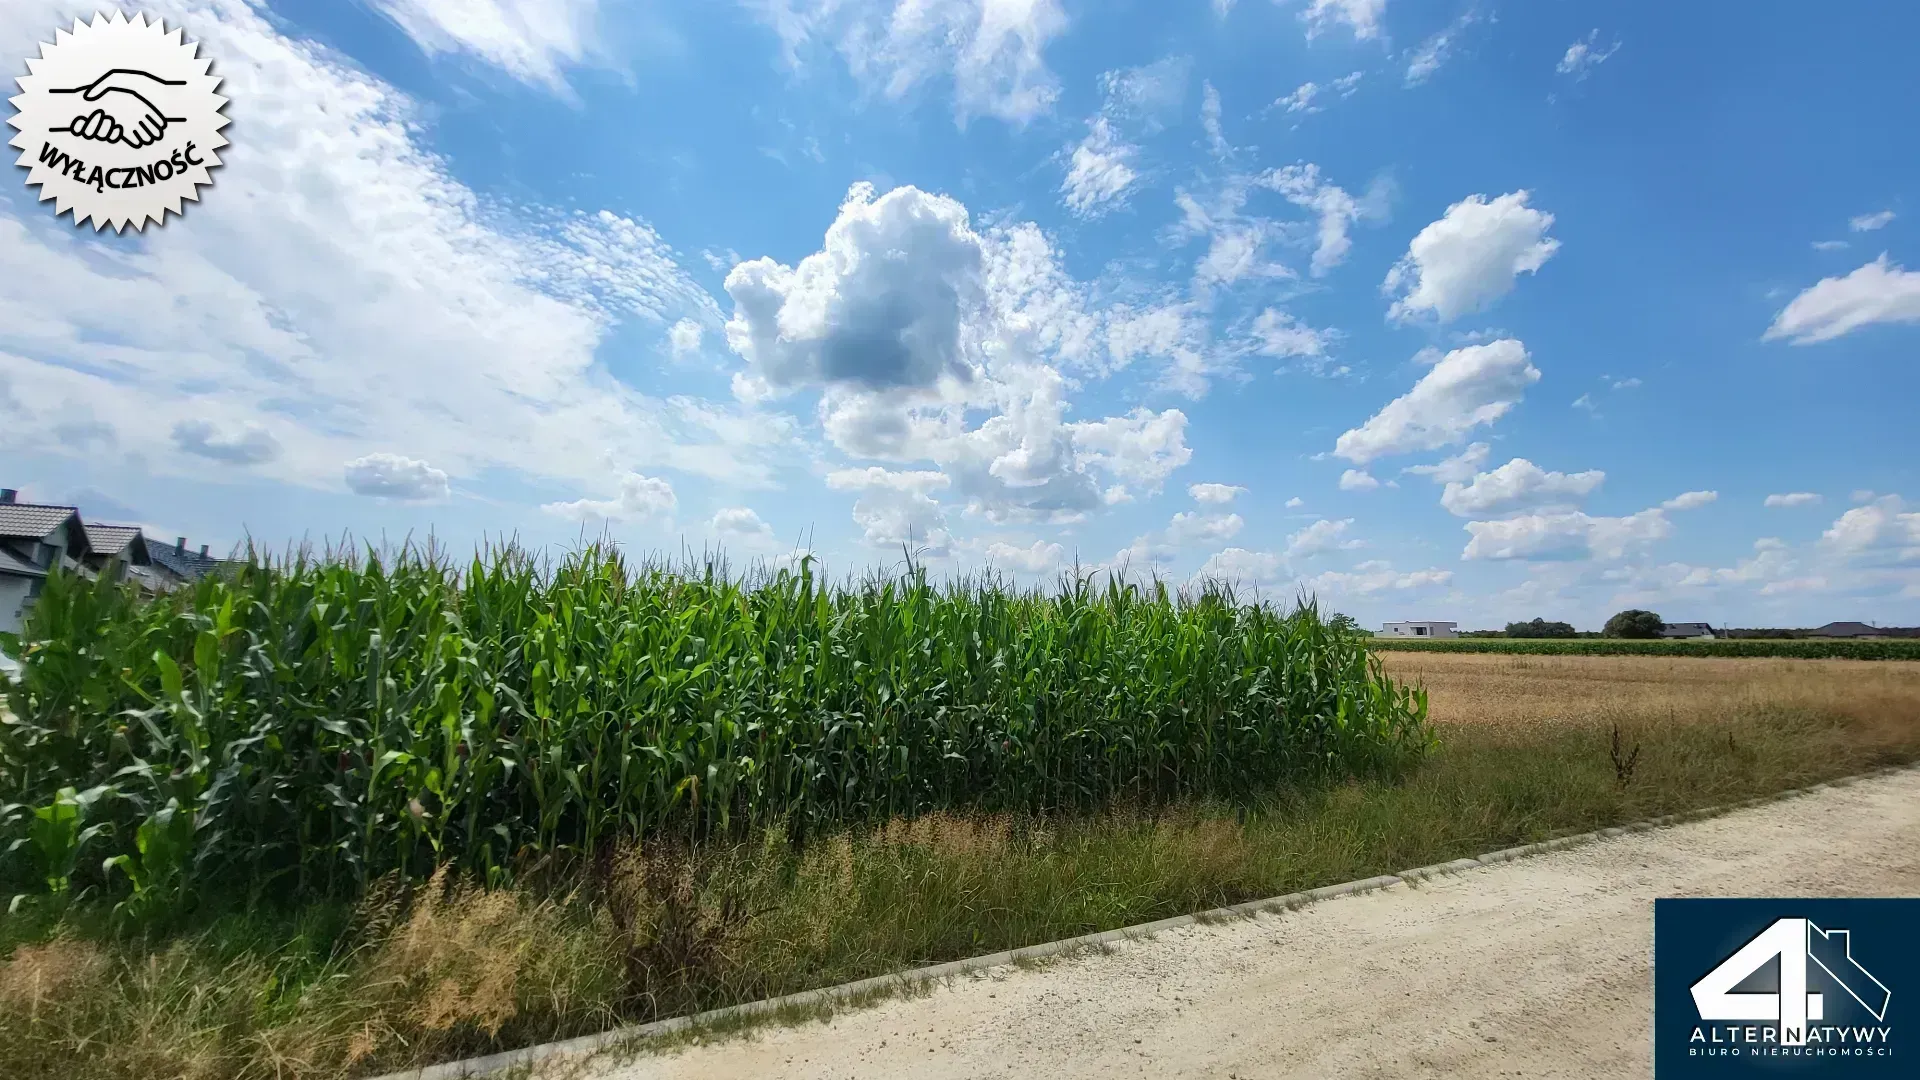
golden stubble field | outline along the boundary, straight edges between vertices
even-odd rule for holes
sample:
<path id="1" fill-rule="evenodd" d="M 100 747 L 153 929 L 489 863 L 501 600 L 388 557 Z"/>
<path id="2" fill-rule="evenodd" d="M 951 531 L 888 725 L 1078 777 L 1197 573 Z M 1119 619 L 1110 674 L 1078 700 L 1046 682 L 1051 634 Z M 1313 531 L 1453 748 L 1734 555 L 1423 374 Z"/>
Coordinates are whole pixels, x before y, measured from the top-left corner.
<path id="1" fill-rule="evenodd" d="M 1481 723 L 1512 724 L 1591 721 L 1646 722 L 1721 721 L 1777 709 L 1843 716 L 1877 725 L 1920 725 L 1920 662 L 1627 656 L 1562 656 L 1384 651 L 1380 655 L 1390 676 L 1428 689 L 1433 720 L 1442 724 Z"/>

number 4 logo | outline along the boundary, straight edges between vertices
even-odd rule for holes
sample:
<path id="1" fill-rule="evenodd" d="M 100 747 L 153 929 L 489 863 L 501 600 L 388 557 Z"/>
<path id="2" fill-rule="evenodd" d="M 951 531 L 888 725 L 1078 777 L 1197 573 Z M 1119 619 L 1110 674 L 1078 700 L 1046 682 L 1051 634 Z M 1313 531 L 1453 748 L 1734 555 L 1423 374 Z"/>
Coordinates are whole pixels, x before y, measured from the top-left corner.
<path id="1" fill-rule="evenodd" d="M 1711 1021 L 1777 1021 L 1781 1045 L 1806 1046 L 1808 1021 L 1824 1019 L 1825 999 L 1821 993 L 1808 991 L 1809 961 L 1863 1006 L 1877 1020 L 1884 1020 L 1890 997 L 1888 988 L 1851 958 L 1850 932 L 1843 929 L 1826 931 L 1804 918 L 1780 918 L 1690 987 L 1700 1018 Z M 1778 992 L 1734 994 L 1733 988 L 1778 956 L 1779 962 Z"/>

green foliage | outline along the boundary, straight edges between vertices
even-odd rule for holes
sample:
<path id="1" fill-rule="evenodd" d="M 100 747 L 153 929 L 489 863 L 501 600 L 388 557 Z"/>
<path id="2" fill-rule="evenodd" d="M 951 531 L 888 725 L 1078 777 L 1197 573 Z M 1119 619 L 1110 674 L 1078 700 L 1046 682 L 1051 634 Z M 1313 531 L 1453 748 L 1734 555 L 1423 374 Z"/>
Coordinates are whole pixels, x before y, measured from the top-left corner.
<path id="1" fill-rule="evenodd" d="M 1659 638 L 1665 623 L 1657 613 L 1638 609 L 1630 609 L 1617 613 L 1608 619 L 1602 630 L 1607 638 L 1631 639 L 1652 639 Z"/>
<path id="2" fill-rule="evenodd" d="M 607 902 L 608 890 L 532 887 L 495 890 L 415 888 L 406 908 L 393 897 L 202 917 L 165 935 L 121 934 L 71 908 L 55 917 L 33 902 L 0 924 L 0 1077 L 81 1080 L 220 1077 L 235 1080 L 340 1080 L 377 1075 L 694 1012 L 1436 863 L 1560 835 L 1736 802 L 1916 758 L 1920 727 L 1760 707 L 1706 723 L 1626 713 L 1622 739 L 1640 751 L 1627 784 L 1609 746 L 1614 720 L 1451 725 L 1439 750 L 1418 769 L 1399 777 L 1282 787 L 1241 808 L 1202 802 L 1035 820 L 1019 815 L 937 814 L 823 835 L 796 849 L 774 832 L 646 863 L 635 903 Z M 623 964 L 633 954 L 667 963 Z"/>
<path id="3" fill-rule="evenodd" d="M 1174 596 L 1163 586 L 1068 582 L 1055 594 L 1018 590 L 996 579 L 931 584 L 923 570 L 841 585 L 822 584 L 810 563 L 741 581 L 714 563 L 678 573 L 592 547 L 549 567 L 512 548 L 485 553 L 460 570 L 414 550 L 390 557 L 264 560 L 148 602 L 116 584 L 52 575 L 22 635 L 23 669 L 0 733 L 0 786 L 22 802 L 0 819 L 0 842 L 33 853 L 0 866 L 4 878 L 60 889 L 69 878 L 120 897 L 133 915 L 169 909 L 211 886 L 258 900 L 357 894 L 389 872 L 417 878 L 448 862 L 495 883 L 532 861 L 577 858 L 634 837 L 694 839 L 776 827 L 797 837 L 830 825 L 951 809 L 1066 810 L 1197 797 L 1243 802 L 1283 781 L 1389 770 L 1429 750 L 1425 695 L 1388 680 L 1360 638 L 1332 630 L 1309 605 L 1293 612 L 1236 604 L 1227 592 Z M 50 808 L 66 832 L 32 832 L 26 807 Z M 89 839 L 105 860 L 73 858 Z"/>
<path id="4" fill-rule="evenodd" d="M 1368 638 L 1370 648 L 1413 651 L 1500 653 L 1546 655 L 1631 655 L 1920 661 L 1920 640 L 1886 639 L 1626 639 L 1591 638 L 1530 640 L 1522 639 L 1456 639 L 1423 640 Z"/>
<path id="5" fill-rule="evenodd" d="M 0 821 L 15 837 L 5 848 L 9 854 L 24 850 L 37 876 L 52 895 L 63 896 L 68 892 L 79 854 L 89 841 L 109 828 L 107 823 L 87 824 L 91 808 L 112 790 L 102 785 L 82 792 L 68 785 L 53 792 L 46 804 L 38 807 L 17 803 L 0 807 Z"/>
<path id="6" fill-rule="evenodd" d="M 1534 639 L 1570 639 L 1576 636 L 1576 629 L 1569 623 L 1557 621 L 1550 622 L 1537 617 L 1527 622 L 1508 623 L 1505 629 L 1505 636 L 1509 638 Z"/>

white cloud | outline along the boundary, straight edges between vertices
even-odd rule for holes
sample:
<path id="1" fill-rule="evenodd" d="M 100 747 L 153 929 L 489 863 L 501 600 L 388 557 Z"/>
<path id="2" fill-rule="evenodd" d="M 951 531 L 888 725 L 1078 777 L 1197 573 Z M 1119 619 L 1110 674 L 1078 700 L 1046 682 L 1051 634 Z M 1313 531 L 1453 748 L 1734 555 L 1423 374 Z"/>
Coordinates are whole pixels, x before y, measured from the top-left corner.
<path id="1" fill-rule="evenodd" d="M 1410 87 L 1422 84 L 1450 59 L 1455 41 L 1460 33 L 1479 18 L 1477 12 L 1470 9 L 1452 23 L 1427 39 L 1414 51 L 1405 74 L 1405 85 Z"/>
<path id="2" fill-rule="evenodd" d="M 986 559 L 991 565 L 1009 567 L 1017 571 L 1032 574 L 1042 574 L 1051 572 L 1059 568 L 1063 561 L 1065 553 L 1061 544 L 1035 540 L 1029 547 L 1021 547 L 1003 542 L 992 543 L 985 550 Z"/>
<path id="3" fill-rule="evenodd" d="M 1781 310 L 1763 336 L 1763 340 L 1788 339 L 1792 344 L 1803 345 L 1831 340 L 1859 328 L 1878 323 L 1920 323 L 1920 272 L 1908 271 L 1890 261 L 1885 253 L 1845 277 L 1827 277 L 1799 294 Z"/>
<path id="4" fill-rule="evenodd" d="M 1604 471 L 1592 470 L 1572 474 L 1546 471 L 1524 458 L 1515 458 L 1492 471 L 1476 474 L 1470 483 L 1448 481 L 1441 497 L 1441 505 L 1455 516 L 1466 517 L 1503 514 L 1524 509 L 1579 501 L 1600 486 L 1605 477 Z"/>
<path id="5" fill-rule="evenodd" d="M 233 465 L 252 465 L 269 461 L 281 455 L 281 446 L 273 434 L 260 425 L 249 421 L 222 427 L 202 418 L 177 422 L 171 430 L 172 441 L 183 451 L 206 459 Z"/>
<path id="6" fill-rule="evenodd" d="M 1209 514 L 1196 511 L 1175 513 L 1164 533 L 1167 542 L 1176 546 L 1187 546 L 1225 541 L 1238 534 L 1244 526 L 1244 520 L 1237 514 Z"/>
<path id="7" fill-rule="evenodd" d="M 564 68 L 582 63 L 596 40 L 599 0 L 369 0 L 373 7 L 390 18 L 429 55 L 462 51 L 501 68 L 518 80 L 558 92 L 565 92 Z"/>
<path id="8" fill-rule="evenodd" d="M 1188 492 L 1195 501 L 1207 504 L 1220 505 L 1231 503 L 1238 496 L 1247 492 L 1245 487 L 1216 483 L 1196 483 L 1189 486 Z"/>
<path id="9" fill-rule="evenodd" d="M 1631 377 L 1624 379 L 1611 382 L 1611 388 L 1615 390 L 1632 389 L 1639 388 L 1642 384 L 1642 380 L 1637 377 Z"/>
<path id="10" fill-rule="evenodd" d="M 1712 503 L 1718 499 L 1718 492 L 1709 490 L 1688 491 L 1662 503 L 1661 507 L 1666 510 L 1681 511 L 1695 509 Z"/>
<path id="11" fill-rule="evenodd" d="M 1260 279 L 1288 279 L 1296 276 L 1292 269 L 1268 256 L 1267 247 L 1275 241 L 1313 249 L 1312 270 L 1319 277 L 1344 261 L 1351 248 L 1350 229 L 1354 222 L 1385 217 L 1391 188 L 1384 180 L 1376 182 L 1365 195 L 1357 198 L 1324 179 L 1319 167 L 1306 162 L 1256 173 L 1229 172 L 1209 193 L 1201 195 L 1178 189 L 1174 198 L 1182 218 L 1163 233 L 1176 246 L 1204 236 L 1209 241 L 1206 253 L 1195 263 L 1194 298 L 1205 304 L 1215 286 L 1231 286 Z M 1246 213 L 1249 196 L 1262 188 L 1279 193 L 1294 205 L 1315 213 L 1315 225 Z M 1217 150 L 1224 159 L 1233 149 L 1222 144 Z"/>
<path id="12" fill-rule="evenodd" d="M 1324 106 L 1316 103 L 1328 94 L 1336 94 L 1343 99 L 1352 96 L 1365 73 L 1355 71 L 1323 86 L 1311 81 L 1305 82 L 1289 94 L 1276 100 L 1273 104 L 1276 108 L 1283 107 L 1287 112 L 1311 114 L 1323 111 Z"/>
<path id="13" fill-rule="evenodd" d="M 1304 505 L 1304 500 L 1296 496 L 1288 499 L 1283 506 L 1288 509 L 1296 509 Z"/>
<path id="14" fill-rule="evenodd" d="M 1191 59 L 1181 56 L 1169 56 L 1153 63 L 1137 67 L 1110 70 L 1100 75 L 1099 82 L 1103 97 L 1102 115 L 1142 124 L 1148 131 L 1159 131 L 1168 118 L 1178 113 L 1183 106 L 1190 77 Z"/>
<path id="15" fill-rule="evenodd" d="M 1597 405 L 1593 400 L 1590 393 L 1583 393 L 1571 403 L 1571 407 L 1597 414 Z"/>
<path id="16" fill-rule="evenodd" d="M 1345 491 L 1370 491 L 1380 487 L 1380 482 L 1368 472 L 1362 469 L 1347 469 L 1342 474 L 1338 482 L 1339 489 Z"/>
<path id="17" fill-rule="evenodd" d="M 699 323 L 689 318 L 682 318 L 674 323 L 669 331 L 669 342 L 673 356 L 677 359 L 683 359 L 698 353 L 701 345 L 703 330 Z"/>
<path id="18" fill-rule="evenodd" d="M 25 448 L 62 453 L 51 427 L 81 421 L 102 437 L 83 452 L 102 469 L 139 459 L 154 474 L 205 479 L 205 453 L 247 456 L 261 478 L 328 491 L 341 485 L 341 463 L 405 431 L 409 453 L 457 476 L 502 469 L 540 480 L 595 484 L 622 468 L 675 469 L 739 484 L 766 484 L 773 470 L 772 450 L 792 437 L 785 419 L 648 397 L 615 378 L 595 354 L 617 323 L 633 319 L 663 327 L 683 316 L 717 324 L 719 307 L 683 270 L 673 249 L 644 222 L 609 214 L 493 204 L 457 182 L 442 159 L 420 145 L 420 107 L 398 91 L 318 46 L 285 38 L 257 8 L 228 0 L 167 4 L 154 13 L 188 25 L 218 63 L 224 93 L 246 104 L 247 137 L 224 154 L 218 194 L 195 205 L 192 228 L 151 230 L 135 243 L 105 245 L 32 207 L 0 210 L 0 365 L 18 412 L 0 420 L 0 456 Z M 54 23 L 15 4 L 0 19 L 0 31 L 26 40 Z M 249 420 L 265 428 L 279 452 L 241 430 Z"/>
<path id="19" fill-rule="evenodd" d="M 1224 135 L 1222 102 L 1218 90 L 1208 81 L 1203 83 L 1202 116 L 1203 128 L 1207 136 L 1210 151 L 1215 158 L 1223 161 L 1232 156 L 1233 148 Z"/>
<path id="20" fill-rule="evenodd" d="M 1049 111 L 1058 96 L 1058 81 L 1044 62 L 1046 45 L 1066 29 L 1067 19 L 1057 0 L 767 0 L 756 7 L 781 39 L 788 63 L 798 66 L 802 50 L 817 42 L 834 45 L 857 80 L 890 98 L 900 100 L 928 79 L 951 77 L 958 120 L 987 114 L 1021 126 Z"/>
<path id="21" fill-rule="evenodd" d="M 708 526 L 716 533 L 745 542 L 750 546 L 763 546 L 772 542 L 774 538 L 772 527 L 749 507 L 729 507 L 718 510 L 710 521 Z"/>
<path id="22" fill-rule="evenodd" d="M 1796 492 L 1794 493 L 1770 494 L 1764 498 L 1764 506 L 1770 508 L 1788 508 L 1819 504 L 1822 500 L 1822 496 L 1816 493 L 1808 492 Z"/>
<path id="23" fill-rule="evenodd" d="M 1231 546 L 1209 557 L 1194 575 L 1195 581 L 1253 585 L 1273 583 L 1287 577 L 1289 570 L 1285 557 L 1276 553 L 1256 551 Z"/>
<path id="24" fill-rule="evenodd" d="M 1290 94 L 1274 100 L 1274 107 L 1284 107 L 1287 112 L 1316 112 L 1320 110 L 1311 104 L 1321 89 L 1316 83 L 1309 81 L 1300 85 Z"/>
<path id="25" fill-rule="evenodd" d="M 1538 560 L 1592 558 L 1615 560 L 1670 535 L 1673 528 L 1661 509 L 1650 509 L 1625 517 L 1596 517 L 1577 510 L 1526 515 L 1499 520 L 1469 522 L 1464 526 L 1471 538 L 1461 557 L 1468 560 Z"/>
<path id="26" fill-rule="evenodd" d="M 1427 476 L 1436 483 L 1445 484 L 1472 480 L 1489 458 L 1491 447 L 1486 443 L 1472 443 L 1460 453 L 1432 465 L 1412 466 L 1401 470 L 1406 474 Z"/>
<path id="27" fill-rule="evenodd" d="M 449 479 L 446 473 L 422 461 L 391 453 L 380 452 L 370 454 L 349 462 L 344 466 L 344 478 L 349 489 L 360 495 L 408 501 L 425 501 L 445 498 L 449 493 Z"/>
<path id="28" fill-rule="evenodd" d="M 1139 148 L 1119 139 L 1107 117 L 1101 116 L 1091 121 L 1088 133 L 1071 152 L 1069 169 L 1061 188 L 1066 206 L 1079 217 L 1091 219 L 1124 205 L 1127 193 L 1139 174 L 1129 163 L 1137 154 Z"/>
<path id="29" fill-rule="evenodd" d="M 1225 368 L 1222 362 L 1215 359 L 1207 340 L 1209 325 L 1201 305 L 1190 302 L 1168 303 L 1137 310 L 1126 303 L 1115 303 L 1106 310 L 1105 344 L 1113 371 L 1128 366 L 1137 357 L 1160 357 L 1166 361 L 1156 388 L 1169 390 L 1197 400 L 1205 395 L 1210 385 L 1210 376 Z"/>
<path id="30" fill-rule="evenodd" d="M 1290 559 L 1297 559 L 1338 550 L 1349 550 L 1364 546 L 1364 542 L 1346 537 L 1347 530 L 1353 523 L 1353 519 L 1328 520 L 1320 519 L 1289 536 L 1286 554 Z"/>
<path id="31" fill-rule="evenodd" d="M 1173 472 L 1191 460 L 1192 453 L 1184 441 L 1187 418 L 1180 410 L 1170 409 L 1157 413 L 1138 407 L 1128 415 L 1068 425 L 1073 445 L 1085 465 L 1103 467 L 1117 477 L 1156 489 Z"/>
<path id="32" fill-rule="evenodd" d="M 812 384 L 845 384 L 861 390 L 927 389 L 944 379 L 968 380 L 974 373 L 969 335 L 985 302 L 984 253 L 963 206 L 953 199 L 904 186 L 876 198 L 871 184 L 853 185 L 821 248 L 791 268 L 765 257 L 737 264 L 727 276 L 725 288 L 736 304 L 726 328 L 729 345 L 749 362 L 754 373 L 777 390 Z"/>
<path id="33" fill-rule="evenodd" d="M 1823 534 L 1822 543 L 1841 555 L 1854 558 L 1891 556 L 1901 561 L 1920 561 L 1920 512 L 1909 511 L 1899 495 L 1888 495 L 1876 498 L 1868 504 L 1848 510 Z"/>
<path id="34" fill-rule="evenodd" d="M 1342 596 L 1363 597 L 1388 592 L 1401 592 L 1445 586 L 1451 582 L 1453 572 L 1436 569 L 1402 572 L 1383 561 L 1365 561 L 1349 572 L 1326 571 L 1295 581 L 1286 556 L 1236 547 L 1225 549 L 1210 557 L 1194 576 L 1196 583 L 1217 582 L 1243 586 L 1261 586 L 1274 588 L 1288 584 L 1314 597 Z"/>
<path id="35" fill-rule="evenodd" d="M 1851 246 L 1846 240 L 1825 240 L 1812 242 L 1812 247 L 1819 251 L 1832 251 L 1845 250 Z"/>
<path id="36" fill-rule="evenodd" d="M 933 471 L 892 471 L 877 467 L 834 471 L 826 479 L 829 489 L 860 492 L 852 512 L 853 521 L 863 529 L 865 544 L 880 548 L 908 547 L 931 558 L 947 555 L 952 541 L 943 509 L 931 493 L 950 487 L 951 481 L 944 473 Z"/>
<path id="37" fill-rule="evenodd" d="M 1328 348 L 1340 335 L 1338 331 L 1331 329 L 1317 329 L 1307 325 L 1291 314 L 1272 308 L 1266 308 L 1255 319 L 1251 329 L 1255 350 L 1260 354 L 1280 358 L 1322 358 L 1326 356 Z"/>
<path id="38" fill-rule="evenodd" d="M 1557 73 L 1571 77 L 1576 81 L 1584 80 L 1592 71 L 1618 51 L 1621 43 L 1617 40 L 1603 49 L 1597 47 L 1599 30 L 1595 28 L 1585 39 L 1576 42 L 1568 48 L 1556 67 Z"/>
<path id="39" fill-rule="evenodd" d="M 544 504 L 541 510 L 559 517 L 585 522 L 597 520 L 617 521 L 662 519 L 671 515 L 678 503 L 672 485 L 666 480 L 637 473 L 631 473 L 622 478 L 619 493 L 610 500 L 582 500 Z"/>
<path id="40" fill-rule="evenodd" d="M 1371 214 L 1370 208 L 1357 201 L 1344 190 L 1324 180 L 1317 165 L 1308 163 L 1273 169 L 1262 175 L 1259 182 L 1284 196 L 1294 205 L 1315 211 L 1319 216 L 1316 246 L 1310 263 L 1313 276 L 1322 276 L 1345 260 L 1351 248 L 1349 230 L 1354 220 Z"/>
<path id="41" fill-rule="evenodd" d="M 1893 210 L 1884 210 L 1879 212 L 1856 216 L 1850 219 L 1850 228 L 1856 232 L 1876 231 L 1891 223 L 1897 217 Z"/>
<path id="42" fill-rule="evenodd" d="M 1112 570 L 1167 563 L 1177 557 L 1182 549 L 1196 545 L 1221 543 L 1237 535 L 1246 524 L 1240 515 L 1196 511 L 1175 513 L 1165 528 L 1149 532 L 1138 537 L 1125 549 L 1119 552 L 1106 565 Z"/>
<path id="43" fill-rule="evenodd" d="M 1503 339 L 1484 344 L 1468 346 L 1449 352 L 1424 375 L 1409 392 L 1391 402 L 1359 427 L 1343 433 L 1336 442 L 1334 453 L 1360 466 L 1382 457 L 1435 449 L 1460 441 L 1474 428 L 1493 423 L 1519 403 L 1527 387 L 1541 378 L 1521 341 Z"/>
<path id="44" fill-rule="evenodd" d="M 1476 194 L 1450 206 L 1442 218 L 1427 225 L 1412 241 L 1407 254 L 1387 273 L 1382 292 L 1395 298 L 1388 315 L 1402 321 L 1422 312 L 1433 312 L 1443 323 L 1483 308 L 1512 290 L 1518 274 L 1537 272 L 1559 249 L 1559 241 L 1544 235 L 1555 219 L 1552 214 L 1527 206 L 1530 192 L 1522 190 L 1492 198 Z"/>
<path id="45" fill-rule="evenodd" d="M 764 258 L 736 265 L 726 284 L 737 305 L 727 326 L 729 343 L 748 363 L 735 391 L 752 399 L 818 387 L 821 424 L 831 444 L 849 455 L 898 462 L 931 461 L 951 477 L 968 513 L 1002 522 L 1068 522 L 1131 495 L 1126 484 L 1152 491 L 1189 459 L 1183 412 L 1137 409 L 1125 416 L 1068 421 L 1070 381 L 1050 360 L 1097 378 L 1146 353 L 1169 353 L 1161 383 L 1194 394 L 1204 392 L 1208 358 L 1197 346 L 1204 327 L 1189 326 L 1178 308 L 1137 316 L 1120 304 L 1099 310 L 1087 289 L 1066 277 L 1048 238 L 1030 223 L 975 231 L 959 202 L 908 187 L 877 197 L 869 185 L 853 187 L 821 249 L 790 268 Z"/>
<path id="46" fill-rule="evenodd" d="M 1830 586 L 1829 578 L 1820 575 L 1809 576 L 1778 580 L 1766 583 L 1760 590 L 1761 595 L 1766 596 L 1780 595 L 1789 593 L 1826 591 Z"/>
<path id="47" fill-rule="evenodd" d="M 1310 40 L 1339 22 L 1350 27 L 1355 38 L 1366 41 L 1379 35 L 1381 17 L 1387 0 L 1307 0 L 1307 6 L 1300 16 L 1308 25 L 1307 35 Z"/>
<path id="48" fill-rule="evenodd" d="M 1430 568 L 1425 570 L 1406 572 L 1397 571 L 1387 562 L 1375 560 L 1361 563 L 1350 572 L 1327 571 L 1305 579 L 1302 584 L 1309 594 L 1317 597 L 1330 595 L 1369 596 L 1388 591 L 1401 592 L 1446 586 L 1452 581 L 1453 571 Z"/>
<path id="49" fill-rule="evenodd" d="M 1733 567 L 1692 566 L 1682 563 L 1669 564 L 1631 575 L 1652 596 L 1664 596 L 1668 590 L 1682 589 L 1686 590 L 1761 586 L 1757 591 L 1762 596 L 1826 588 L 1826 578 L 1817 576 L 1789 577 L 1797 567 L 1785 543 L 1777 538 L 1762 538 L 1754 542 L 1754 556 L 1739 559 Z"/>

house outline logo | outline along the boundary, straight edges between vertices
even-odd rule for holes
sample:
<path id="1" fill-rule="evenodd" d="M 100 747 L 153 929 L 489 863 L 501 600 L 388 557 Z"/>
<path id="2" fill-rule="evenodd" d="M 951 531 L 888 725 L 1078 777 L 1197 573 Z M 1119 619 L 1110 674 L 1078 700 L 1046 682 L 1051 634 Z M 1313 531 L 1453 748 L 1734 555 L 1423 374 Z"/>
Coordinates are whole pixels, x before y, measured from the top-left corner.
<path id="1" fill-rule="evenodd" d="M 1808 1044 L 1813 1022 L 1826 1019 L 1826 992 L 1812 988 L 1811 977 L 1816 970 L 1861 1005 L 1875 1021 L 1885 1021 L 1892 991 L 1853 956 L 1851 930 L 1841 929 L 1826 930 L 1805 917 L 1779 917 L 1690 986 L 1689 991 L 1700 1020 L 1710 1022 L 1745 1021 L 1771 1025 L 1772 1041 L 1779 1046 L 1804 1047 Z M 1738 992 L 1734 989 L 1777 959 L 1777 989 L 1758 992 Z M 1855 1037 L 1871 1037 L 1871 1029 L 1857 1028 Z M 1697 1028 L 1695 1034 L 1705 1041 L 1704 1031 Z"/>
<path id="2" fill-rule="evenodd" d="M 200 56 L 198 43 L 185 40 L 183 29 L 113 11 L 55 32 L 55 41 L 40 45 L 40 57 L 25 60 L 28 73 L 16 79 L 20 93 L 8 99 L 15 111 L 7 123 L 17 131 L 8 144 L 21 151 L 15 165 L 26 170 L 26 184 L 39 188 L 39 201 L 53 200 L 55 217 L 70 214 L 76 227 L 91 221 L 95 229 L 142 230 L 148 222 L 161 224 L 212 182 L 211 170 L 221 164 L 217 151 L 229 143 L 224 136 L 226 98 L 215 92 L 223 80 L 210 72 L 211 58 Z"/>

